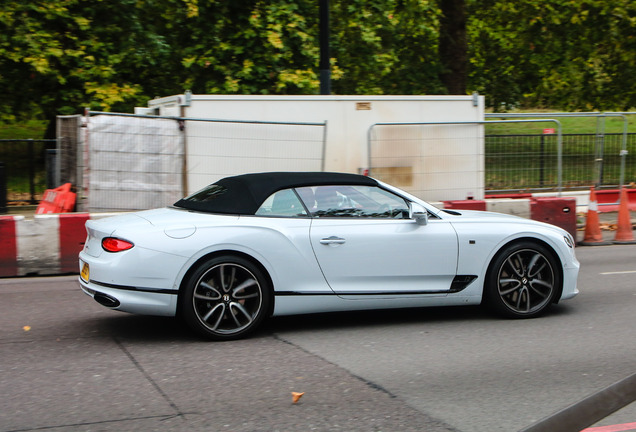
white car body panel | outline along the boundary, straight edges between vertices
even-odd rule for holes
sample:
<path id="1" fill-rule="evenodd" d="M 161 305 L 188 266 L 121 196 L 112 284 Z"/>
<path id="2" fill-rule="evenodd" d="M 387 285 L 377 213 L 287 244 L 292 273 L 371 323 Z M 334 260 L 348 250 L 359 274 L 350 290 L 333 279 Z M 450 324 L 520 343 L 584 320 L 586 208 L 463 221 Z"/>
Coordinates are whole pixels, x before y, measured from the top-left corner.
<path id="1" fill-rule="evenodd" d="M 426 226 L 416 225 L 412 220 L 396 219 L 362 221 L 354 219 L 335 219 L 317 219 L 312 222 L 310 237 L 317 259 L 330 286 L 339 295 L 344 298 L 361 299 L 360 295 L 366 293 L 373 295 L 394 291 L 402 293 L 414 292 L 425 293 L 439 293 L 447 290 L 456 274 L 458 252 L 456 235 L 452 226 L 445 220 L 433 220 Z M 333 243 L 323 244 L 329 242 L 334 237 Z"/>
<path id="2" fill-rule="evenodd" d="M 576 282 L 579 266 L 573 250 L 564 239 L 568 234 L 558 227 L 512 216 L 476 211 L 444 212 L 398 189 L 381 183 L 382 187 L 425 207 L 431 215 L 426 225 L 418 225 L 413 219 L 382 219 L 243 216 L 213 214 L 174 208 L 155 209 L 86 222 L 88 237 L 80 258 L 80 271 L 86 262 L 90 269 L 90 281 L 80 280 L 81 288 L 91 296 L 103 294 L 120 302 L 113 309 L 135 313 L 172 316 L 177 312 L 178 294 L 184 280 L 202 259 L 217 253 L 241 254 L 258 263 L 271 280 L 274 292 L 273 315 L 352 310 L 477 304 L 481 302 L 488 265 L 500 249 L 512 241 L 527 238 L 542 242 L 554 250 L 563 266 L 563 287 L 560 299 L 569 299 L 577 294 Z M 105 252 L 100 243 L 107 235 L 135 243 L 132 249 L 115 253 Z M 476 278 L 458 293 L 448 290 L 456 275 L 467 275 Z M 323 245 L 321 239 L 345 240 Z"/>

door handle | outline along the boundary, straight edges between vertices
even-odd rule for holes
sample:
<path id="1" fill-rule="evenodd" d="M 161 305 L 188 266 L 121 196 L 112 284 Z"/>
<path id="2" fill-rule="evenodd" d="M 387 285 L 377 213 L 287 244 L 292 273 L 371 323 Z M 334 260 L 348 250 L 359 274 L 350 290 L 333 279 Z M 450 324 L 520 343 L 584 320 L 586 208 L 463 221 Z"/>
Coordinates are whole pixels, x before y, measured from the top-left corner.
<path id="1" fill-rule="evenodd" d="M 333 244 L 338 245 L 343 244 L 347 241 L 343 238 L 342 238 L 335 236 L 329 236 L 331 237 L 320 239 L 320 243 L 324 245 L 331 245 Z"/>

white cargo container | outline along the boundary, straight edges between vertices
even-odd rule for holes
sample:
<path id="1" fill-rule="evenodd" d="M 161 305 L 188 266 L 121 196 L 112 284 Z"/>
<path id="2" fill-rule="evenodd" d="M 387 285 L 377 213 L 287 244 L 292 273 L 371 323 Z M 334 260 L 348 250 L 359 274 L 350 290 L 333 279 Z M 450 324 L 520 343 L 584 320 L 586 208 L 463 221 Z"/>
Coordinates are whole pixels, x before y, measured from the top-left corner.
<path id="1" fill-rule="evenodd" d="M 202 122 L 187 122 L 186 133 L 187 188 L 190 193 L 223 176 L 256 171 L 319 170 L 358 173 L 371 169 L 372 176 L 397 185 L 428 201 L 453 200 L 471 198 L 484 199 L 484 151 L 483 126 L 479 124 L 484 118 L 484 99 L 480 96 L 265 96 L 239 95 L 200 95 L 184 94 L 149 100 L 148 107 L 136 108 L 136 113 L 204 119 L 214 119 L 265 122 L 287 122 L 326 123 L 326 127 L 313 131 L 307 141 L 325 140 L 324 154 L 316 155 L 316 146 L 299 144 L 303 139 L 280 140 L 250 147 L 226 132 L 220 139 L 217 132 L 223 126 Z M 254 141 L 269 134 L 267 127 L 261 125 Z M 427 125 L 390 125 L 386 123 L 423 123 Z M 222 140 L 224 145 L 212 145 L 211 141 Z M 250 124 L 240 124 L 238 128 L 250 128 Z"/>

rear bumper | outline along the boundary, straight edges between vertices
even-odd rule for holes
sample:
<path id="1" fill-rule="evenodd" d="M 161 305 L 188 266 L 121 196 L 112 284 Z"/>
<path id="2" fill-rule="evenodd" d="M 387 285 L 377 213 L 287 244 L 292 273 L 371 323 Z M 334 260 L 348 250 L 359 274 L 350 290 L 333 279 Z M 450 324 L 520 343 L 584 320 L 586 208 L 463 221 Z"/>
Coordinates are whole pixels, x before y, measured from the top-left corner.
<path id="1" fill-rule="evenodd" d="M 155 290 L 140 288 L 108 285 L 93 281 L 87 282 L 78 277 L 78 279 L 81 289 L 88 295 L 94 298 L 97 302 L 110 309 L 137 314 L 163 316 L 176 316 L 178 291 L 164 290 Z"/>

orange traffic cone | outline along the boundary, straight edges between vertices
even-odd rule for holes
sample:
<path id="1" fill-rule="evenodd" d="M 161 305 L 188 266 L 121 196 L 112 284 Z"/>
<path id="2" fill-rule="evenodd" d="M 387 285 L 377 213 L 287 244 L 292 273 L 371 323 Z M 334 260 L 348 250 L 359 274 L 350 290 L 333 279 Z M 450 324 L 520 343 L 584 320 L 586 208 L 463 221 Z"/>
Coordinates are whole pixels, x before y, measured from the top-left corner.
<path id="1" fill-rule="evenodd" d="M 627 192 L 625 188 L 622 188 L 620 194 L 620 199 L 617 225 L 617 229 L 613 243 L 618 244 L 635 244 L 636 242 L 633 233 L 629 208 Z"/>
<path id="2" fill-rule="evenodd" d="M 600 222 L 598 214 L 598 205 L 594 187 L 591 187 L 586 223 L 583 241 L 578 243 L 581 245 L 595 246 L 602 245 L 607 245 L 612 243 L 603 240 L 600 228 Z"/>

